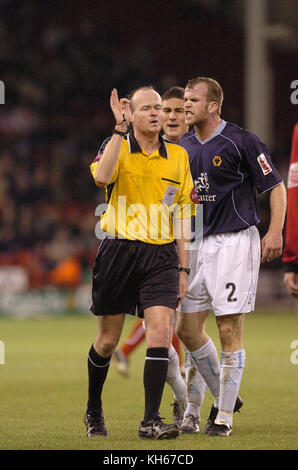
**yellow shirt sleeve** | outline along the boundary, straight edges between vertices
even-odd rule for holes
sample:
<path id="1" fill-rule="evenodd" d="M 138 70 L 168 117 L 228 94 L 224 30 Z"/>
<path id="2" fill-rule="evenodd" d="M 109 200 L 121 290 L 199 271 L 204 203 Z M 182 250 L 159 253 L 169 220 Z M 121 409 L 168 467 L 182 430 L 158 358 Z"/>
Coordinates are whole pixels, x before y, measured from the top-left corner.
<path id="1" fill-rule="evenodd" d="M 96 185 L 100 187 L 104 187 L 105 185 L 106 184 L 101 184 L 96 182 L 95 178 L 97 166 L 98 166 L 100 158 L 100 154 L 92 163 L 90 166 L 90 170 L 93 177 Z M 118 176 L 119 168 L 120 165 L 119 160 L 120 162 L 121 149 L 120 152 L 119 157 L 115 166 L 112 177 L 108 184 L 115 182 Z"/>

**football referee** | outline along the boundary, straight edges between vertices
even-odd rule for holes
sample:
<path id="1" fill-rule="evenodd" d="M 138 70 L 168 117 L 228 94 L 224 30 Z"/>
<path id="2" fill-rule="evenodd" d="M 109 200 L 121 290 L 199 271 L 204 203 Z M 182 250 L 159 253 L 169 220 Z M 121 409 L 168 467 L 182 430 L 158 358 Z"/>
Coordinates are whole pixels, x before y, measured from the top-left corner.
<path id="1" fill-rule="evenodd" d="M 144 370 L 145 409 L 144 416 L 139 428 L 139 438 L 175 439 L 179 433 L 177 426 L 164 423 L 159 416 L 159 408 L 167 375 L 168 361 L 168 350 L 171 340 L 171 327 L 177 306 L 186 294 L 188 283 L 188 252 L 187 245 L 190 235 L 190 219 L 195 210 L 190 197 L 193 187 L 187 152 L 182 147 L 164 140 L 160 135 L 162 120 L 162 101 L 160 95 L 151 87 L 142 87 L 132 93 L 129 100 L 125 98 L 119 100 L 117 90 L 112 90 L 110 103 L 116 122 L 111 139 L 91 165 L 91 171 L 97 186 L 106 186 L 108 206 L 101 219 L 101 227 L 105 235 L 99 247 L 93 268 L 92 301 L 91 311 L 98 317 L 98 333 L 88 355 L 89 394 L 85 421 L 88 436 L 109 436 L 104 421 L 101 396 L 112 355 L 120 337 L 126 314 L 135 314 L 136 310 L 145 319 L 147 348 Z M 132 130 L 127 134 L 128 126 L 132 122 Z"/>

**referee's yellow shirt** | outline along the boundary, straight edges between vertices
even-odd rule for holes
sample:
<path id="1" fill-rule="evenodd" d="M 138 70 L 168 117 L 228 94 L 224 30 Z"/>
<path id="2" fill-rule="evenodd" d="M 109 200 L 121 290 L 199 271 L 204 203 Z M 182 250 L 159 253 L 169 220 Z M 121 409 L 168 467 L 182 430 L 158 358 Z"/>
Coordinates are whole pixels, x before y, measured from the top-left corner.
<path id="1" fill-rule="evenodd" d="M 191 199 L 190 195 L 193 188 L 193 180 L 190 172 L 188 155 L 185 149 L 178 145 L 169 142 L 160 137 L 160 148 L 150 155 L 141 149 L 132 131 L 127 136 L 127 140 L 123 139 L 119 155 L 111 180 L 106 188 L 108 206 L 101 218 L 101 229 L 113 237 L 140 241 L 152 244 L 165 244 L 174 241 L 173 226 L 173 219 L 189 218 L 195 214 L 195 206 Z M 91 164 L 90 170 L 94 178 L 100 155 Z"/>

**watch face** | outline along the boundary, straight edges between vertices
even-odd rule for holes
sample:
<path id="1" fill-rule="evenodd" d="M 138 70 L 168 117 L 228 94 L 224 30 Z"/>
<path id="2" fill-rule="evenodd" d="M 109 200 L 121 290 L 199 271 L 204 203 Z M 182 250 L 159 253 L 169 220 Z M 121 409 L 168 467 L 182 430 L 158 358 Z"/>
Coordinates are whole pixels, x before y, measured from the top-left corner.
<path id="1" fill-rule="evenodd" d="M 180 273 L 181 272 L 186 272 L 189 276 L 190 272 L 190 268 L 179 268 Z"/>

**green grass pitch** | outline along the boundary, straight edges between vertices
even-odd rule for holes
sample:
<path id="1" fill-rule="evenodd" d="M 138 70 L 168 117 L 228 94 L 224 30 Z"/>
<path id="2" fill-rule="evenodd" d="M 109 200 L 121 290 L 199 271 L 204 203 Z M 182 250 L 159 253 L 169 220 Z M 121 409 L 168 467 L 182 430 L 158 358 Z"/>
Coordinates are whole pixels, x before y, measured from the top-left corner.
<path id="1" fill-rule="evenodd" d="M 229 438 L 207 437 L 202 434 L 190 436 L 184 435 L 175 440 L 165 441 L 140 440 L 136 432 L 143 415 L 143 367 L 145 347 L 144 342 L 131 356 L 131 376 L 128 380 L 120 376 L 112 363 L 104 390 L 103 399 L 106 424 L 110 434 L 109 438 L 87 439 L 83 419 L 87 398 L 87 353 L 96 334 L 97 320 L 91 315 L 73 316 L 53 318 L 17 320 L 0 318 L 0 340 L 5 344 L 5 364 L 0 364 L 0 450 L 7 450 L 169 450 L 296 450 L 298 446 L 297 429 L 297 379 L 298 365 L 294 363 L 291 343 L 298 338 L 296 313 L 289 311 L 274 312 L 257 310 L 246 317 L 244 339 L 247 358 L 240 393 L 245 402 L 241 412 L 234 415 L 233 435 Z M 172 422 L 172 390 L 166 385 L 160 411 L 167 422 Z M 219 350 L 218 335 L 213 315 L 209 314 L 207 329 Z M 202 409 L 201 422 L 204 427 L 211 404 L 211 398 L 208 391 Z M 122 337 L 128 332 L 135 320 L 128 315 Z"/>

